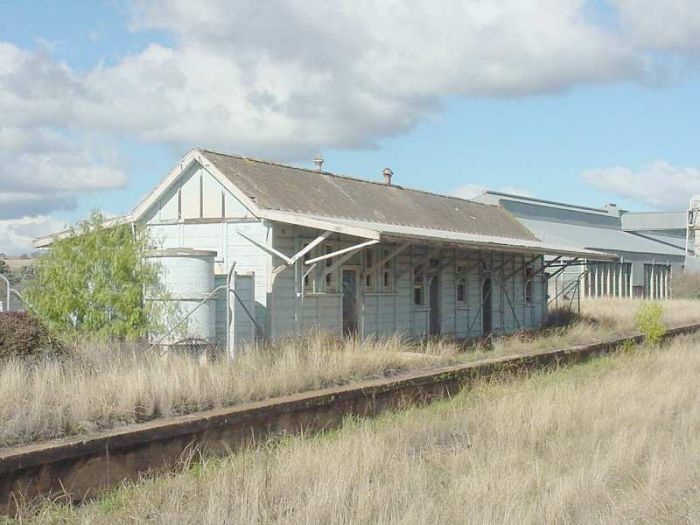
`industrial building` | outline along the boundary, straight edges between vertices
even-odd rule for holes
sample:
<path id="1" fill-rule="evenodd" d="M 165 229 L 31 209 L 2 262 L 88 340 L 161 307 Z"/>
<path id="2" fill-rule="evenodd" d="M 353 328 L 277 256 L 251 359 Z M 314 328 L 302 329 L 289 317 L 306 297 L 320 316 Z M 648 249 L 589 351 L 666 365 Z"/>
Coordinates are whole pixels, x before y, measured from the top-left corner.
<path id="1" fill-rule="evenodd" d="M 640 297 L 652 299 L 670 298 L 672 292 L 671 279 L 674 274 L 682 272 L 686 265 L 686 213 L 629 213 L 613 204 L 598 208 L 575 205 L 492 191 L 488 191 L 474 199 L 480 202 L 501 205 L 539 238 L 548 243 L 563 243 L 583 249 L 588 249 L 616 256 L 616 261 L 604 262 L 581 258 L 560 257 L 556 261 L 568 263 L 567 267 L 551 275 L 549 281 L 550 301 L 559 305 L 573 302 L 583 297 Z"/>
<path id="2" fill-rule="evenodd" d="M 385 169 L 377 182 L 336 175 L 322 170 L 322 159 L 316 158 L 316 171 L 198 149 L 192 150 L 130 214 L 111 221 L 145 227 L 155 248 L 152 257 L 162 263 L 166 284 L 186 312 L 201 304 L 192 320 L 193 336 L 217 342 L 228 340 L 230 348 L 259 339 L 274 340 L 318 328 L 334 334 L 356 334 L 362 337 L 399 334 L 407 337 L 446 336 L 464 338 L 541 327 L 547 314 L 547 264 L 544 257 L 610 261 L 614 256 L 539 238 L 502 207 L 405 188 L 394 183 L 391 170 Z M 37 247 L 49 245 L 56 236 L 36 240 Z M 227 309 L 227 286 L 235 298 Z"/>

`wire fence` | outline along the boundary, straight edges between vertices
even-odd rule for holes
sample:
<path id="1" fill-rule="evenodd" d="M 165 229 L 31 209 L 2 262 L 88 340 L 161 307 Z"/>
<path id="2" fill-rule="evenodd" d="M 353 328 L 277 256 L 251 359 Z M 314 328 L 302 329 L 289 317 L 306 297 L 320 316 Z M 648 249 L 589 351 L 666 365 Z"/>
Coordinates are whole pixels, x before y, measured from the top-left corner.
<path id="1" fill-rule="evenodd" d="M 0 273 L 0 312 L 11 312 L 24 311 L 28 308 L 20 290 L 22 286 L 17 286 L 12 284 L 6 275 Z"/>

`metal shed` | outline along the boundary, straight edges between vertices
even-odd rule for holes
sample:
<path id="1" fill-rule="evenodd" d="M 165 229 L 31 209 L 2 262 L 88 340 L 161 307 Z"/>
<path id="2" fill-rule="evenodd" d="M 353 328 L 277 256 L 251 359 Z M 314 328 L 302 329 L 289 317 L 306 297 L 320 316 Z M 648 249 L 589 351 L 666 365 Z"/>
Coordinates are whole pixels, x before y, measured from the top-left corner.
<path id="1" fill-rule="evenodd" d="M 575 261 L 568 257 L 559 258 L 559 262 L 568 266 L 554 272 L 549 278 L 549 294 L 552 302 L 576 300 L 580 297 L 643 297 L 653 299 L 670 298 L 672 293 L 671 279 L 674 272 L 682 272 L 685 260 L 684 240 L 664 232 L 636 231 L 636 227 L 649 226 L 648 214 L 630 214 L 614 205 L 597 208 L 588 207 L 490 191 L 476 198 L 482 202 L 501 205 L 510 212 L 527 228 L 543 241 L 549 243 L 566 243 L 570 245 L 616 256 L 617 260 L 613 262 L 603 262 L 582 257 Z M 664 226 L 672 224 L 676 214 L 661 214 Z M 551 268 L 555 269 L 557 265 L 552 263 Z"/>

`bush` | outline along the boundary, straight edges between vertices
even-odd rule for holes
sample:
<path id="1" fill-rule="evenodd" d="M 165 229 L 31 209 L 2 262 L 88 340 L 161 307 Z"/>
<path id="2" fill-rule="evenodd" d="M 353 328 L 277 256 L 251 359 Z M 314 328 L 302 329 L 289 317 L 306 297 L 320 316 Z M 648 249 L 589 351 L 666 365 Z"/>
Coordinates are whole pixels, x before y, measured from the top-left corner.
<path id="1" fill-rule="evenodd" d="M 28 313 L 14 312 L 0 313 L 0 359 L 15 357 L 23 358 L 41 355 L 63 353 L 63 348 L 59 341 L 53 337 L 45 325 L 36 317 Z"/>
<path id="2" fill-rule="evenodd" d="M 660 304 L 652 302 L 646 302 L 641 305 L 635 315 L 635 320 L 637 327 L 644 336 L 647 342 L 654 345 L 660 343 L 666 332 L 665 326 L 661 319 L 663 315 L 663 308 Z"/>
<path id="3" fill-rule="evenodd" d="M 133 231 L 128 225 L 105 225 L 104 216 L 95 211 L 90 217 L 73 228 L 69 237 L 54 242 L 46 253 L 37 259 L 34 278 L 28 284 L 25 296 L 36 314 L 54 333 L 73 338 L 99 338 L 138 339 L 158 329 L 158 309 L 163 301 L 146 301 L 144 297 L 161 298 L 164 294 L 158 266 L 147 261 L 148 238 L 142 230 Z"/>

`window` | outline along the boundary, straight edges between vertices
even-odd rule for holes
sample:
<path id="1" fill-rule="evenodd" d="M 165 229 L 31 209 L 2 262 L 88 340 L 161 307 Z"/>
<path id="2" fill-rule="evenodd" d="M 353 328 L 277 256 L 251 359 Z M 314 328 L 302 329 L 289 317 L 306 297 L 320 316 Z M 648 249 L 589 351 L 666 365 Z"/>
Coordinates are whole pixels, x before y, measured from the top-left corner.
<path id="1" fill-rule="evenodd" d="M 326 273 L 327 269 L 333 265 L 333 258 L 329 258 L 324 260 L 324 290 L 328 292 L 332 292 L 336 291 L 336 272 L 330 272 Z M 335 246 L 326 244 L 324 247 L 324 254 L 327 255 L 335 251 Z"/>
<path id="2" fill-rule="evenodd" d="M 532 267 L 526 267 L 524 271 L 524 277 L 525 283 L 524 288 L 525 300 L 526 304 L 533 304 L 533 284 L 534 272 Z"/>
<path id="3" fill-rule="evenodd" d="M 456 269 L 456 299 L 457 303 L 462 304 L 466 303 L 467 299 L 467 283 L 466 268 L 463 266 L 458 266 Z"/>
<path id="4" fill-rule="evenodd" d="M 424 303 L 424 272 L 423 265 L 419 263 L 414 269 L 413 275 L 414 291 L 414 305 L 418 306 L 422 306 Z"/>
<path id="5" fill-rule="evenodd" d="M 312 271 L 309 271 L 310 267 L 305 264 L 311 257 L 312 249 L 303 255 L 303 263 L 301 266 L 301 272 L 304 277 L 304 290 L 308 292 L 313 291 Z M 307 247 L 309 243 L 303 243 L 302 249 Z"/>
<path id="6" fill-rule="evenodd" d="M 364 258 L 364 270 L 365 274 L 364 283 L 366 289 L 371 290 L 374 288 L 374 270 L 371 269 L 374 264 L 374 248 L 369 248 L 365 251 Z"/>
<path id="7" fill-rule="evenodd" d="M 394 274 L 393 259 L 384 263 L 382 270 L 382 287 L 383 291 L 388 292 L 394 291 L 394 285 L 393 280 Z M 389 257 L 389 250 L 384 248 L 383 253 L 383 257 Z"/>

